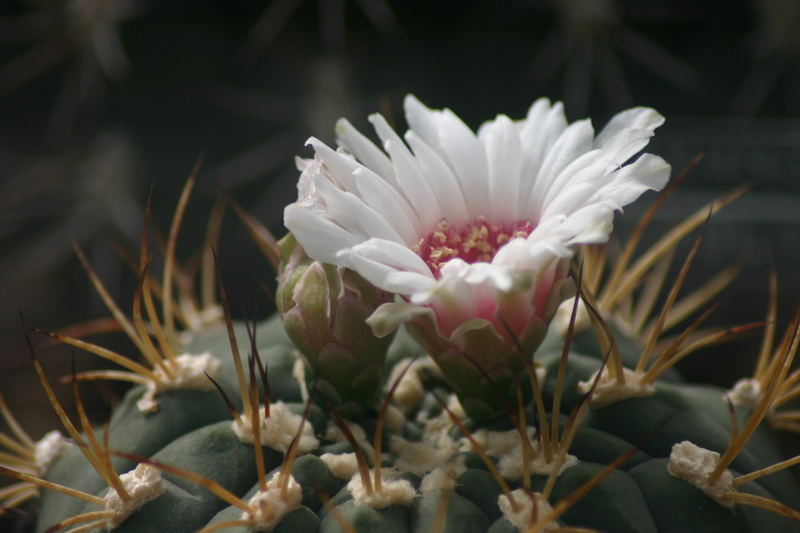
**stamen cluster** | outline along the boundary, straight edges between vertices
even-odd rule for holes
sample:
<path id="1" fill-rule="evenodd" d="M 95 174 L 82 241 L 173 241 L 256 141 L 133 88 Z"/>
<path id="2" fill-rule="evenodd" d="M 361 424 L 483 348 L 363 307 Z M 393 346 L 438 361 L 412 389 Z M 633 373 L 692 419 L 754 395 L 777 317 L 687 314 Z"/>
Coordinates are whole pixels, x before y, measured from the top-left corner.
<path id="1" fill-rule="evenodd" d="M 428 265 L 436 279 L 441 279 L 441 267 L 448 261 L 454 258 L 459 258 L 470 264 L 478 262 L 490 262 L 501 247 L 512 239 L 528 237 L 534 228 L 534 224 L 526 220 L 503 224 L 491 224 L 487 222 L 484 216 L 479 216 L 476 220 L 469 224 L 461 226 L 453 226 L 449 224 L 446 218 L 442 218 L 437 225 L 437 229 L 419 240 L 412 248 Z"/>

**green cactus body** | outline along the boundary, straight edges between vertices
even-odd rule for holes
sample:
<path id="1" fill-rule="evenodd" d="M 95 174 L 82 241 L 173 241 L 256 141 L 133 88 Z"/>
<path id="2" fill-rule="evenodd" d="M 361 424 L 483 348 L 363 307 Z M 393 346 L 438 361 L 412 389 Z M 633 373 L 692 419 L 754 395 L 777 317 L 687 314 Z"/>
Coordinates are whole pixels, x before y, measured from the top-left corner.
<path id="1" fill-rule="evenodd" d="M 749 506 L 722 507 L 690 483 L 669 475 L 666 466 L 672 445 L 685 439 L 714 451 L 723 451 L 730 440 L 731 419 L 721 390 L 681 382 L 677 374 L 656 383 L 653 396 L 632 398 L 589 411 L 569 451 L 578 462 L 564 469 L 551 489 L 550 505 L 573 494 L 581 485 L 634 446 L 639 449 L 559 518 L 559 524 L 617 532 L 755 532 L 800 531 L 800 526 L 783 516 Z M 330 417 L 315 405 L 307 417 L 322 445 L 313 452 L 297 456 L 290 473 L 303 492 L 299 503 L 271 528 L 277 532 L 453 532 L 516 532 L 497 504 L 502 489 L 483 463 L 463 447 L 443 456 L 446 465 L 405 465 L 409 458 L 397 444 L 399 438 L 411 443 L 425 439 L 441 409 L 432 391 L 444 398 L 449 392 L 441 375 L 419 371 L 424 392 L 402 418 L 397 408 L 384 424 L 382 465 L 399 467 L 397 476 L 410 482 L 417 494 L 409 503 L 372 508 L 355 502 L 346 477 L 336 474 L 323 454 L 351 452 L 349 443 L 330 437 Z M 110 426 L 110 447 L 199 474 L 219 484 L 246 503 L 259 489 L 252 445 L 241 442 L 234 434 L 228 412 L 217 392 L 171 390 L 161 394 L 159 411 L 144 415 L 134 407 L 144 389 L 136 386 L 115 409 Z M 217 497 L 204 487 L 164 471 L 164 491 L 113 530 L 123 532 L 189 532 L 241 519 L 243 510 Z M 296 413 L 302 413 L 301 388 L 293 373 L 295 353 L 276 316 L 260 325 L 257 332 L 259 352 L 268 365 L 272 402 L 287 402 Z M 101 496 L 108 490 L 74 445 L 49 468 L 46 479 Z M 730 471 L 747 473 L 781 461 L 779 434 L 762 426 L 732 464 Z M 226 332 L 222 327 L 196 335 L 188 350 L 213 352 L 224 364 L 219 383 L 231 399 L 237 398 L 236 379 Z M 800 489 L 790 472 L 782 471 L 742 485 L 739 490 L 775 499 L 791 507 L 800 509 Z M 46 490 L 42 492 L 37 531 L 43 531 L 59 521 L 97 508 L 63 494 Z M 589 378 L 602 364 L 597 356 L 569 354 L 561 419 L 582 399 L 576 383 Z M 537 358 L 548 370 L 543 389 L 546 402 L 551 402 L 560 353 L 546 342 Z M 421 354 L 415 344 L 401 331 L 386 357 L 390 366 Z M 450 465 L 450 488 L 426 487 L 427 469 Z M 277 476 L 283 462 L 283 453 L 265 446 L 263 452 L 266 471 Z M 353 421 L 361 425 L 370 441 L 378 419 L 374 410 Z M 135 462 L 118 456 L 112 461 L 120 474 L 131 469 Z M 533 474 L 530 487 L 541 492 L 547 476 Z M 508 418 L 496 420 L 492 428 L 506 430 L 514 427 Z M 253 525 L 239 524 L 222 530 L 236 532 L 254 531 Z M 529 426 L 536 416 L 530 405 L 525 411 Z M 590 347 L 592 342 L 579 336 L 575 346 Z M 242 346 L 246 339 L 243 325 L 236 325 Z M 455 439 L 462 437 L 455 428 L 444 433 Z M 522 486 L 521 479 L 509 480 L 512 489 Z M 474 423 L 470 428 L 477 435 L 481 427 Z M 505 458 L 492 457 L 499 466 Z"/>

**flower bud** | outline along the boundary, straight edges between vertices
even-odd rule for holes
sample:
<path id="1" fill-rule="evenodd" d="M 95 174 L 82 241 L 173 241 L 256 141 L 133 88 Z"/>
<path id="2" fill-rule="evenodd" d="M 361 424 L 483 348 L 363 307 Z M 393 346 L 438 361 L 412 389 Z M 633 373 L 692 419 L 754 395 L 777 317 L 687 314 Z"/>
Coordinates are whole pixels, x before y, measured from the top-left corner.
<path id="1" fill-rule="evenodd" d="M 357 274 L 349 270 L 309 259 L 290 233 L 289 234 L 280 241 L 281 265 L 277 295 L 277 304 L 287 333 L 302 355 L 306 369 L 306 379 L 323 402 L 330 402 L 342 416 L 358 417 L 364 410 L 375 406 L 382 388 L 384 363 L 392 337 L 377 338 L 365 321 L 378 306 L 391 300 L 391 295 L 367 283 Z"/>

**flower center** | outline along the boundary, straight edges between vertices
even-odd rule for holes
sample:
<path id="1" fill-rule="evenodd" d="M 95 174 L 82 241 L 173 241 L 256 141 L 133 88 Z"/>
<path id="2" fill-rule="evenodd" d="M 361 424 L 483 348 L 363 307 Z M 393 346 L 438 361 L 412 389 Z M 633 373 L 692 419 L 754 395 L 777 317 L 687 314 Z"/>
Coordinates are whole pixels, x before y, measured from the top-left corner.
<path id="1" fill-rule="evenodd" d="M 446 219 L 440 220 L 436 229 L 420 240 L 412 248 L 427 264 L 436 278 L 440 278 L 442 265 L 453 258 L 459 258 L 468 263 L 485 262 L 490 262 L 498 250 L 506 243 L 515 238 L 525 238 L 534 230 L 534 224 L 528 221 L 521 221 L 505 224 L 488 224 L 484 217 L 480 216 L 475 221 L 463 226 L 454 227 L 449 225 Z"/>

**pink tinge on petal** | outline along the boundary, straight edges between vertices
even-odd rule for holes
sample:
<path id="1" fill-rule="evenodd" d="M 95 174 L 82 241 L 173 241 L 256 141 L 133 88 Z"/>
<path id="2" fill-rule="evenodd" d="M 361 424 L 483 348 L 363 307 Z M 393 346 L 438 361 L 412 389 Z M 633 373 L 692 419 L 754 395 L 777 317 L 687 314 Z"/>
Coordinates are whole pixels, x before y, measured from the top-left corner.
<path id="1" fill-rule="evenodd" d="M 491 262 L 494 256 L 503 245 L 515 238 L 526 238 L 536 226 L 531 222 L 526 220 L 503 224 L 495 224 L 486 221 L 485 217 L 481 216 L 467 225 L 451 226 L 445 218 L 440 220 L 437 229 L 422 238 L 412 248 L 427 264 L 436 278 L 441 279 L 441 267 L 450 259 L 458 258 L 467 263 L 486 262 Z"/>
<path id="2" fill-rule="evenodd" d="M 542 314 L 556 277 L 556 268 L 551 267 L 547 272 L 540 275 L 535 291 L 534 299 L 533 300 L 535 312 L 538 314 Z"/>

